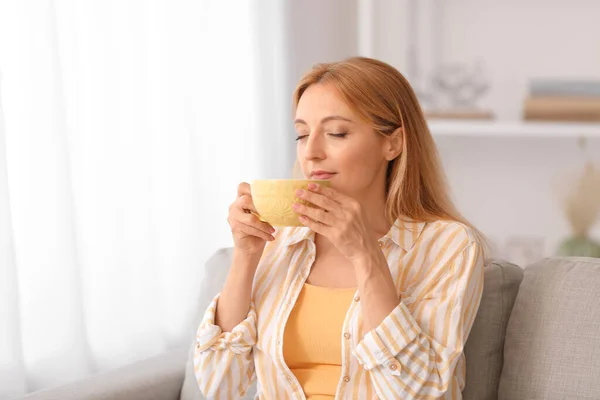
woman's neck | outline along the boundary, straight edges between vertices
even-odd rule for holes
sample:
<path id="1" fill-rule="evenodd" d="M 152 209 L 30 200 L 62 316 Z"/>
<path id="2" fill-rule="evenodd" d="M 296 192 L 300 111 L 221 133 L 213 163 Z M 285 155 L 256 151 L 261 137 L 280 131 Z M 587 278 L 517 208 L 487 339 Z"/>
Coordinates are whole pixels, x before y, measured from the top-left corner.
<path id="1" fill-rule="evenodd" d="M 356 199 L 360 203 L 362 208 L 373 231 L 373 232 L 377 239 L 387 234 L 391 227 L 391 224 L 386 215 L 386 199 L 384 194 L 378 194 L 380 190 L 368 190 L 367 195 Z M 380 192 L 384 192 L 383 188 Z"/>

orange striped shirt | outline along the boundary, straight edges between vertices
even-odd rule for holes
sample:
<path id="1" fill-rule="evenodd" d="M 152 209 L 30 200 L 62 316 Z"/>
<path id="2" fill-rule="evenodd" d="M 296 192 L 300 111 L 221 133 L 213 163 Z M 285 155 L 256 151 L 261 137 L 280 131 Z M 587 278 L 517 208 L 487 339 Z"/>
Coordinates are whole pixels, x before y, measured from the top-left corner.
<path id="1" fill-rule="evenodd" d="M 463 349 L 480 303 L 483 286 L 483 264 L 482 247 L 470 228 L 456 222 L 440 221 L 429 223 L 399 220 L 379 241 L 393 277 L 401 300 L 396 308 L 374 329 L 368 332 L 363 331 L 359 291 L 355 296 L 346 313 L 341 340 L 342 348 L 342 372 L 337 386 L 336 399 L 460 399 L 465 383 L 465 360 Z M 316 254 L 313 231 L 304 227 L 279 229 L 275 234 L 276 240 L 268 243 L 255 275 L 251 305 L 248 317 L 230 332 L 224 333 L 214 322 L 218 295 L 206 311 L 197 333 L 194 366 L 199 388 L 208 399 L 240 399 L 252 382 L 258 380 L 256 399 L 305 399 L 301 386 L 284 361 L 282 344 L 285 325 L 309 273 Z"/>

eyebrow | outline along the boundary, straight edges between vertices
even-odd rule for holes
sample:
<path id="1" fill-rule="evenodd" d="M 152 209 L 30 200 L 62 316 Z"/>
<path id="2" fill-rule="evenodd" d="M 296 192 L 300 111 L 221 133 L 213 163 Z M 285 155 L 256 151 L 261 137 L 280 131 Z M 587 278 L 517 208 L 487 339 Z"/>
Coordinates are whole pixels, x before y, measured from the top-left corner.
<path id="1" fill-rule="evenodd" d="M 340 120 L 353 123 L 353 121 L 347 118 L 341 116 L 333 115 L 332 116 L 328 116 L 323 118 L 320 122 L 321 124 L 334 120 Z M 299 118 L 295 119 L 294 124 L 303 124 L 308 125 L 305 121 Z"/>

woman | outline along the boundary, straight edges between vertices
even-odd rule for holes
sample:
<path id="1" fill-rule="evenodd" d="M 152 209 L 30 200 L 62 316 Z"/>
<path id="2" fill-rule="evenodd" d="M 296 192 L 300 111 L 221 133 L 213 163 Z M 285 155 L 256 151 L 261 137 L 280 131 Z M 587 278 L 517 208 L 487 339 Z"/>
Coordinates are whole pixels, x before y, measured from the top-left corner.
<path id="1" fill-rule="evenodd" d="M 233 263 L 222 292 L 209 307 L 198 330 L 195 357 L 196 374 L 200 388 L 208 398 L 240 399 L 254 379 L 258 380 L 258 399 L 406 399 L 437 398 L 460 399 L 465 383 L 465 360 L 463 348 L 479 305 L 483 284 L 483 248 L 479 233 L 460 216 L 449 199 L 436 149 L 415 95 L 405 78 L 393 66 L 368 58 L 352 58 L 336 63 L 316 65 L 300 82 L 294 94 L 298 162 L 307 178 L 331 180 L 331 189 L 311 183 L 308 190 L 296 193 L 321 209 L 297 205 L 296 210 L 304 227 L 274 229 L 250 213 L 255 212 L 248 184 L 242 182 L 228 217 L 234 240 Z"/>

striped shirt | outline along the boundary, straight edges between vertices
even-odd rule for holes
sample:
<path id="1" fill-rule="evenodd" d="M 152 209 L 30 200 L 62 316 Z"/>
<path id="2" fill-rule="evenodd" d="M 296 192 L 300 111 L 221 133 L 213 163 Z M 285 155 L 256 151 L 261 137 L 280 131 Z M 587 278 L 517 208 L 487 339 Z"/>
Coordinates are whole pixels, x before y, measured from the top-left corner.
<path id="1" fill-rule="evenodd" d="M 465 385 L 466 365 L 463 349 L 480 303 L 483 286 L 483 264 L 482 247 L 471 229 L 457 222 L 441 221 L 427 223 L 414 221 L 398 222 L 378 241 L 386 258 L 400 298 L 398 306 L 374 329 L 368 332 L 364 331 L 358 290 L 347 311 L 340 340 L 342 344 L 342 371 L 337 388 L 336 399 L 461 399 L 461 392 Z M 275 232 L 276 240 L 267 244 L 255 275 L 250 309 L 247 318 L 226 334 L 214 322 L 218 295 L 209 306 L 197 331 L 194 361 L 195 374 L 201 390 L 208 399 L 240 399 L 254 380 L 258 380 L 256 399 L 305 399 L 301 386 L 284 361 L 282 344 L 285 325 L 309 273 L 316 254 L 313 231 L 305 227 L 288 227 Z"/>

